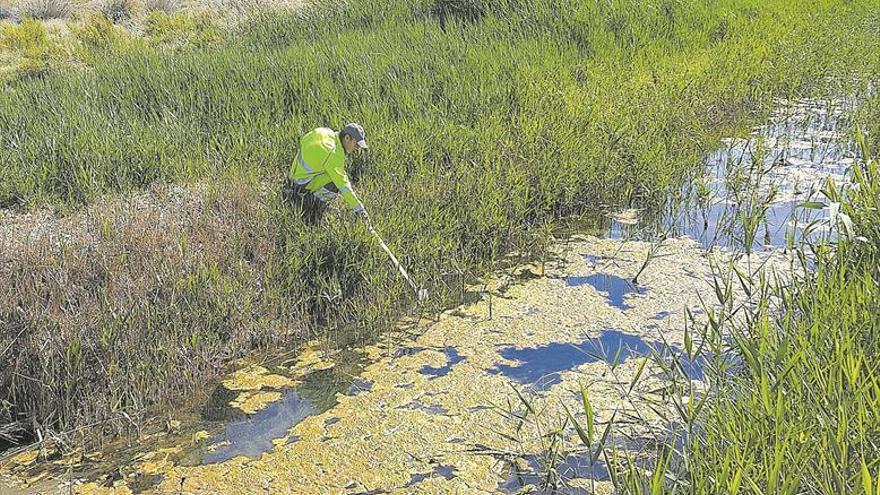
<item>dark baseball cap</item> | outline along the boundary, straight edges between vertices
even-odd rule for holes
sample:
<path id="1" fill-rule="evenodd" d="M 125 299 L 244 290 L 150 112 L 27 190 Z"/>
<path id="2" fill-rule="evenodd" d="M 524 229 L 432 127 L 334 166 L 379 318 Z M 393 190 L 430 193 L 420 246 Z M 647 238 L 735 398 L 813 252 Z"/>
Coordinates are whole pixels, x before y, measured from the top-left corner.
<path id="1" fill-rule="evenodd" d="M 368 146 L 365 140 L 365 132 L 363 128 L 360 124 L 356 123 L 349 123 L 342 129 L 341 134 L 348 135 L 357 143 L 358 147 L 364 149 L 368 149 Z"/>

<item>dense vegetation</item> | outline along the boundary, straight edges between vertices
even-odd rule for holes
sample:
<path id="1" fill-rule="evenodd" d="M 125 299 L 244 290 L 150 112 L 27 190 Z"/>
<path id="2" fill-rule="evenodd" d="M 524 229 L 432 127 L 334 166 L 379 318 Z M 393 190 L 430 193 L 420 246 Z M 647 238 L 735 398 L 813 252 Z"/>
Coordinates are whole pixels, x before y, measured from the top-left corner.
<path id="1" fill-rule="evenodd" d="M 732 351 L 745 359 L 742 375 L 728 381 L 721 393 L 734 399 L 715 401 L 705 417 L 705 435 L 694 442 L 690 478 L 694 493 L 716 493 L 721 486 L 726 493 L 854 493 L 870 495 L 880 490 L 880 359 L 880 209 L 880 173 L 876 159 L 855 168 L 856 183 L 861 185 L 842 210 L 852 219 L 853 238 L 846 237 L 847 228 L 841 225 L 842 239 L 832 257 L 827 246 L 821 250 L 816 273 L 795 280 L 794 285 L 754 282 L 760 296 L 746 326 L 729 325 L 734 337 Z"/>

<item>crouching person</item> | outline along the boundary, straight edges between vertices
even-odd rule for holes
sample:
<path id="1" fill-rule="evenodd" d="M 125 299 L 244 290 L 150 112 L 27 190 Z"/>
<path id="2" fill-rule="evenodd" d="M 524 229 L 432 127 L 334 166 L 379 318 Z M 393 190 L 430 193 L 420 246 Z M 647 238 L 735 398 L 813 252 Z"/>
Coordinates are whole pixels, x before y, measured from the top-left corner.
<path id="1" fill-rule="evenodd" d="M 359 124 L 351 123 L 338 132 L 328 128 L 317 128 L 301 137 L 299 150 L 289 172 L 285 194 L 292 205 L 300 211 L 304 222 L 313 225 L 320 221 L 330 202 L 340 195 L 345 202 L 364 221 L 370 221 L 366 209 L 355 193 L 345 170 L 345 160 L 347 156 L 368 148 L 365 138 L 365 132 Z"/>

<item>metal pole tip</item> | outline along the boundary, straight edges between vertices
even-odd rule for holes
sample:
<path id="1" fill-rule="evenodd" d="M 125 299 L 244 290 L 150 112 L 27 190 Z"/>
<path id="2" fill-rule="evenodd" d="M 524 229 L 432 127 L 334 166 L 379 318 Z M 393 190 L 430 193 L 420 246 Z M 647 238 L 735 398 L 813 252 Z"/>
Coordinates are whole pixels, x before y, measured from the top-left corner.
<path id="1" fill-rule="evenodd" d="M 429 299 L 429 294 L 428 289 L 423 288 L 418 291 L 417 295 L 418 297 L 418 301 L 421 302 L 425 301 Z"/>

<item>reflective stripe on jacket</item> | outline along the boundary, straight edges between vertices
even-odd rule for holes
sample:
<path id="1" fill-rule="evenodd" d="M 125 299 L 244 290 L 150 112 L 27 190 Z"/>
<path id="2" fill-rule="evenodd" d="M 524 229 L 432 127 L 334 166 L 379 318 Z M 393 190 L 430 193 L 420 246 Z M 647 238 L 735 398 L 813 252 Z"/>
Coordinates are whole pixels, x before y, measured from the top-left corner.
<path id="1" fill-rule="evenodd" d="M 299 184 L 303 185 L 323 201 L 329 201 L 337 196 L 324 187 L 332 182 L 336 187 L 346 203 L 356 212 L 366 209 L 354 193 L 349 179 L 344 169 L 345 159 L 345 153 L 341 142 L 338 133 L 328 128 L 317 128 L 304 135 L 300 141 L 300 149 L 290 169 L 289 175 L 292 180 Z"/>

